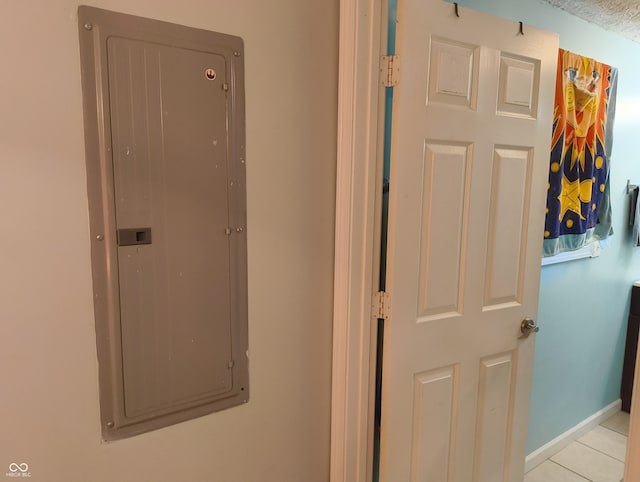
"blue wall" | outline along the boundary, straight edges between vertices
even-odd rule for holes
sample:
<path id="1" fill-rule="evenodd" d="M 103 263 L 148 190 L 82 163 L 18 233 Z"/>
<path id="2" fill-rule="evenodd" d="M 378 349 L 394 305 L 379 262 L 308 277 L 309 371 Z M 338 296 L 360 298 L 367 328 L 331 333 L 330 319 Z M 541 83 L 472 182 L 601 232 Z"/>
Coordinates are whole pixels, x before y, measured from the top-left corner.
<path id="1" fill-rule="evenodd" d="M 640 185 L 640 155 L 637 145 L 640 132 L 640 45 L 550 6 L 541 0 L 460 0 L 459 5 L 524 23 L 529 25 L 559 33 L 561 47 L 619 68 L 618 99 L 611 166 L 611 196 L 614 234 L 599 258 L 574 261 L 542 268 L 542 272 L 538 319 L 541 330 L 537 336 L 528 448 L 530 453 L 619 398 L 619 391 L 631 284 L 640 278 L 640 248 L 632 248 L 627 224 L 629 204 L 626 188 L 627 179 Z"/>

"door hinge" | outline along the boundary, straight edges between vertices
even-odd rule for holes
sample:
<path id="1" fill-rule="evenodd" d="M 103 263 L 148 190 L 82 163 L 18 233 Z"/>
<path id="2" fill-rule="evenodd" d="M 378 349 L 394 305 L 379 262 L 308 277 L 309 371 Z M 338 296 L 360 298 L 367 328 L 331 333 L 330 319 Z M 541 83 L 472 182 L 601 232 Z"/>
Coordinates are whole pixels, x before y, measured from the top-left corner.
<path id="1" fill-rule="evenodd" d="M 399 56 L 396 55 L 392 56 L 381 56 L 380 67 L 380 74 L 381 82 L 384 87 L 393 87 L 397 85 L 399 81 L 400 65 L 400 61 Z"/>
<path id="2" fill-rule="evenodd" d="M 390 298 L 387 292 L 381 291 L 373 294 L 372 305 L 372 319 L 382 319 L 386 320 L 389 319 L 390 313 Z"/>

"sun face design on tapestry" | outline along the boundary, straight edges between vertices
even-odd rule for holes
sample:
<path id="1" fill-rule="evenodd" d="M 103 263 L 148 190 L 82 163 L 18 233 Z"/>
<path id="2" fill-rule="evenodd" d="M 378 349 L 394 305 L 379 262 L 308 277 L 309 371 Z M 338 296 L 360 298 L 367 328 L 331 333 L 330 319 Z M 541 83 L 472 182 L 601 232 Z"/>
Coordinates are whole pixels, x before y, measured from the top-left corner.
<path id="1" fill-rule="evenodd" d="M 568 234 L 582 235 L 597 224 L 599 207 L 604 194 L 608 173 L 608 162 L 605 150 L 605 131 L 612 67 L 561 49 L 559 52 L 549 179 L 544 238 L 551 239 Z"/>

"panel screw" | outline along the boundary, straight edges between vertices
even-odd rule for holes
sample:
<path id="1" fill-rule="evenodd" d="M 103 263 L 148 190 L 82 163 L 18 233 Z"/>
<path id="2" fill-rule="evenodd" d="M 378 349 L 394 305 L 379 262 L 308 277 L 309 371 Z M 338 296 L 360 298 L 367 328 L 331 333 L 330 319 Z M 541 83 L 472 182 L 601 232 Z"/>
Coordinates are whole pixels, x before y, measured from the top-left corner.
<path id="1" fill-rule="evenodd" d="M 106 423 L 106 426 L 109 428 L 113 428 L 114 426 L 114 422 L 110 421 Z"/>
<path id="2" fill-rule="evenodd" d="M 84 26 L 85 29 L 88 30 L 92 30 L 93 26 L 91 23 L 85 23 Z"/>
<path id="3" fill-rule="evenodd" d="M 103 241 L 104 239 L 104 235 L 102 234 L 98 234 L 96 237 L 97 240 L 99 241 Z"/>
<path id="4" fill-rule="evenodd" d="M 234 51 L 234 53 L 233 53 L 235 57 L 239 57 L 240 56 L 240 52 L 238 51 Z"/>
<path id="5" fill-rule="evenodd" d="M 243 232 L 243 228 L 242 227 L 238 227 L 237 229 L 236 227 L 236 232 L 240 233 Z"/>
<path id="6" fill-rule="evenodd" d="M 214 79 L 218 76 L 217 75 L 214 69 L 208 68 L 210 69 L 206 69 L 205 73 L 205 77 L 209 80 L 216 80 Z"/>

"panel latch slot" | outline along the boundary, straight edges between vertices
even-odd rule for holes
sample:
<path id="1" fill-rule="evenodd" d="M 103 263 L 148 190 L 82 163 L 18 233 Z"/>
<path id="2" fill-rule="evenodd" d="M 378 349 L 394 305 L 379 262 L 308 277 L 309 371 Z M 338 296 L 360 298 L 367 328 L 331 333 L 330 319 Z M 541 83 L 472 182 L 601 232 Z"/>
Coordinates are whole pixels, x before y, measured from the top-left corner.
<path id="1" fill-rule="evenodd" d="M 118 229 L 118 246 L 124 246 L 137 245 L 152 244 L 152 232 L 150 226 L 145 228 L 134 228 Z"/>

